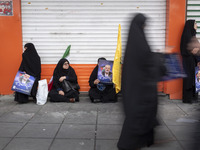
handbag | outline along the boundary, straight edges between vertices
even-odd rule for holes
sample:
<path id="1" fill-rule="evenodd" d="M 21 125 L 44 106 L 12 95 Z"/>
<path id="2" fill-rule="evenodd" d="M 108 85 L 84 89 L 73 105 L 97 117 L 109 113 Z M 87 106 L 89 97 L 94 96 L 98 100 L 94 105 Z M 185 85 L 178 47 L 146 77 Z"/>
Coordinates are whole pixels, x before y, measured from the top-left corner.
<path id="1" fill-rule="evenodd" d="M 71 89 L 72 91 L 72 87 L 69 81 L 65 80 L 63 80 L 62 85 L 63 91 L 66 93 L 70 91 Z"/>
<path id="2" fill-rule="evenodd" d="M 77 83 L 68 83 L 71 84 L 72 89 L 77 90 L 81 89 L 80 88 L 79 84 Z"/>
<path id="3" fill-rule="evenodd" d="M 81 87 L 77 84 L 79 83 L 70 83 L 69 81 L 65 80 L 63 80 L 62 85 L 63 89 L 65 93 L 69 92 L 71 90 L 79 90 L 80 88 Z"/>

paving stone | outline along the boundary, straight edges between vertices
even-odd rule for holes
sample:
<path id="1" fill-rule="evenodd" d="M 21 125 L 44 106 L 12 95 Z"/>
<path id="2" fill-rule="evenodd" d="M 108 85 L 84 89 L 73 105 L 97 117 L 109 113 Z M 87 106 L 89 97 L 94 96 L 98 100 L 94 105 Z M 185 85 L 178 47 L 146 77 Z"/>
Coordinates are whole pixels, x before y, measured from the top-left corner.
<path id="1" fill-rule="evenodd" d="M 98 113 L 98 124 L 120 124 L 122 125 L 124 121 L 124 114 L 122 112 L 116 111 L 107 110 L 103 111 L 104 110 L 99 110 Z"/>
<path id="2" fill-rule="evenodd" d="M 175 140 L 175 137 L 174 136 L 169 129 L 165 126 L 157 126 L 155 129 L 155 140 L 159 142 L 160 140 L 160 142 L 165 141 L 170 141 Z"/>
<path id="3" fill-rule="evenodd" d="M 6 113 L 1 116 L 0 117 L 0 122 L 26 122 L 30 120 L 34 115 L 34 113 L 24 112 L 25 111 L 15 112 L 16 111 L 12 112 Z"/>
<path id="4" fill-rule="evenodd" d="M 94 150 L 94 140 L 89 140 L 81 139 L 75 140 L 77 139 L 56 139 L 53 143 L 53 144 L 50 150 Z"/>
<path id="5" fill-rule="evenodd" d="M 52 139 L 40 139 L 36 138 L 38 139 L 28 138 L 14 138 L 4 150 L 48 150 L 52 141 Z"/>
<path id="6" fill-rule="evenodd" d="M 118 150 L 117 145 L 118 140 L 97 140 L 96 143 L 96 150 Z"/>
<path id="7" fill-rule="evenodd" d="M 39 111 L 43 106 L 37 105 L 35 103 L 31 103 L 19 104 L 18 103 L 13 107 L 12 111 L 19 112 L 23 111 L 29 113 L 34 113 Z"/>
<path id="8" fill-rule="evenodd" d="M 0 137 L 13 137 L 23 128 L 24 124 L 25 123 L 0 123 Z"/>
<path id="9" fill-rule="evenodd" d="M 62 124 L 62 125 L 56 137 L 57 138 L 67 138 L 74 139 L 72 138 L 77 139 L 81 138 L 84 139 L 82 138 L 89 139 L 94 139 L 95 137 L 95 125 L 86 125 L 82 124 L 84 125 L 76 124 Z"/>
<path id="10" fill-rule="evenodd" d="M 180 117 L 182 118 L 172 119 L 166 119 L 162 121 L 164 121 L 166 125 L 173 126 L 183 126 L 184 125 L 185 126 L 193 124 L 199 124 L 200 126 L 200 122 L 196 119 L 194 118 L 196 117 Z"/>
<path id="11" fill-rule="evenodd" d="M 162 117 L 164 119 L 177 119 L 181 117 L 185 117 L 186 113 L 183 111 L 177 106 L 173 104 L 169 104 L 171 105 L 160 105 L 158 109 L 158 115 Z"/>
<path id="12" fill-rule="evenodd" d="M 13 95 L 9 96 L 0 96 L 0 149 L 7 150 L 47 150 L 62 150 L 66 149 L 73 150 L 117 150 L 117 142 L 120 135 L 124 117 L 122 96 L 117 103 L 91 103 L 91 102 L 86 91 L 84 95 L 80 94 L 80 102 L 76 103 L 52 103 L 48 101 L 46 104 L 41 106 L 37 105 L 32 101 L 26 104 L 19 104 L 14 101 Z M 200 104 L 185 104 L 180 100 L 169 100 L 167 95 L 163 95 L 159 95 L 158 114 L 158 119 L 161 125 L 156 127 L 155 132 L 155 145 L 148 148 L 142 148 L 142 150 L 189 150 L 195 143 L 199 143 L 200 132 L 195 127 L 200 126 L 200 122 L 192 122 L 193 119 L 199 121 L 200 113 Z"/>
<path id="13" fill-rule="evenodd" d="M 185 150 L 200 150 L 200 147 L 199 140 L 195 140 L 197 141 L 194 140 L 192 141 L 179 141 L 184 149 Z"/>
<path id="14" fill-rule="evenodd" d="M 11 138 L 0 138 L 0 149 L 2 149 L 10 142 Z"/>
<path id="15" fill-rule="evenodd" d="M 114 140 L 119 139 L 121 132 L 121 130 L 122 126 L 120 125 L 98 125 L 97 128 L 97 139 L 104 139 L 104 140 L 106 139 L 110 140 L 110 139 Z"/>
<path id="16" fill-rule="evenodd" d="M 39 112 L 28 122 L 37 123 L 62 123 L 64 119 L 66 114 L 64 114 L 60 112 Z"/>
<path id="17" fill-rule="evenodd" d="M 185 126 L 168 126 L 169 128 L 179 141 L 180 140 L 194 141 L 195 139 L 200 137 L 200 132 L 196 130 L 196 125 L 189 125 Z"/>
<path id="18" fill-rule="evenodd" d="M 62 102 L 58 103 L 48 102 L 44 105 L 43 106 L 40 111 L 41 112 L 48 112 L 46 113 L 51 112 L 58 112 L 63 113 L 67 112 L 72 105 L 73 105 L 75 104 Z"/>
<path id="19" fill-rule="evenodd" d="M 76 124 L 96 124 L 97 118 L 97 111 L 92 110 L 90 111 L 74 110 L 70 110 L 67 114 L 65 119 L 64 122 L 64 123 L 71 124 L 71 123 Z"/>
<path id="20" fill-rule="evenodd" d="M 16 137 L 27 137 L 32 138 L 30 137 L 35 138 L 54 138 L 60 126 L 60 124 L 38 124 L 30 123 L 28 124 L 18 133 Z"/>

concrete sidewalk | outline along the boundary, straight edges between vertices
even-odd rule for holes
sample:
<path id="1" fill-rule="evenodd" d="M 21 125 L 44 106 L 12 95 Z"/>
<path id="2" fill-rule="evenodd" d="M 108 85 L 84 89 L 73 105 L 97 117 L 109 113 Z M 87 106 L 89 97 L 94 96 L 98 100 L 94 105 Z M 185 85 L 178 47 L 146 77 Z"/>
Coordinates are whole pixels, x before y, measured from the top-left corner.
<path id="1" fill-rule="evenodd" d="M 124 116 L 122 108 L 122 99 L 119 97 L 119 102 L 115 103 L 102 104 L 102 103 L 95 104 L 91 103 L 86 93 L 81 93 L 80 99 L 80 103 L 54 103 L 48 102 L 42 106 L 37 105 L 33 102 L 25 104 L 18 104 L 13 101 L 13 95 L 0 96 L 0 150 L 117 150 L 116 146 L 120 133 L 123 122 Z M 156 144 L 149 148 L 144 148 L 141 150 L 189 150 L 192 143 L 194 143 L 194 138 L 190 137 L 190 133 L 197 133 L 195 134 L 200 137 L 200 133 L 195 130 L 194 126 L 200 124 L 198 116 L 199 116 L 200 107 L 199 103 L 191 104 L 184 104 L 179 100 L 169 100 L 167 95 L 159 95 L 159 106 L 158 117 L 161 125 L 156 128 Z"/>

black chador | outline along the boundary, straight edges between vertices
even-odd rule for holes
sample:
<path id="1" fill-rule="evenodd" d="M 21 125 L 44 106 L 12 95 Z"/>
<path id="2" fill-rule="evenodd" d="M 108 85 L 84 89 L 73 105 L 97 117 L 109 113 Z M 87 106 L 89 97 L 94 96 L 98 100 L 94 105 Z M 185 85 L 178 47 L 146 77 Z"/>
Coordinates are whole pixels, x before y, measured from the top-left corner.
<path id="1" fill-rule="evenodd" d="M 38 80 L 40 80 L 41 70 L 41 63 L 40 58 L 36 50 L 34 45 L 32 43 L 28 43 L 24 45 L 24 49 L 25 49 L 24 53 L 22 55 L 22 61 L 19 70 L 20 71 L 24 72 L 30 75 L 35 77 L 36 78 L 33 86 L 31 91 L 31 95 L 35 100 L 36 96 L 38 83 Z M 28 95 L 27 95 L 20 93 L 16 92 L 15 95 L 15 101 L 19 102 L 20 103 L 24 103 L 28 102 Z"/>
<path id="2" fill-rule="evenodd" d="M 130 27 L 129 33 L 124 59 L 122 74 L 122 92 L 123 100 L 125 115 L 125 119 L 122 130 L 121 135 L 118 142 L 118 148 L 124 150 L 136 150 L 142 147 L 149 146 L 154 143 L 154 128 L 158 123 L 156 118 L 157 108 L 157 83 L 160 72 L 158 64 L 159 59 L 156 56 L 150 49 L 145 37 L 144 30 L 145 23 L 146 17 L 141 14 L 137 14 L 133 20 Z"/>
<path id="3" fill-rule="evenodd" d="M 53 102 L 72 102 L 79 101 L 79 94 L 78 90 L 73 89 L 66 93 L 66 92 L 64 92 L 62 83 L 64 81 L 60 81 L 60 80 L 61 77 L 65 77 L 65 80 L 70 81 L 68 82 L 78 84 L 77 80 L 77 76 L 74 70 L 70 65 L 68 60 L 66 59 L 61 59 L 58 63 L 54 71 L 53 76 L 53 85 L 52 89 L 49 93 L 50 101 Z M 61 91 L 65 93 L 64 94 L 64 95 L 59 94 L 59 91 Z M 64 64 L 67 67 L 65 68 L 64 69 Z"/>
<path id="4" fill-rule="evenodd" d="M 185 78 L 183 78 L 183 102 L 186 103 L 193 103 L 191 102 L 197 99 L 197 95 L 195 91 L 195 70 L 196 62 L 197 64 L 196 58 L 188 49 L 188 45 L 193 37 L 196 36 L 196 31 L 194 28 L 194 26 L 195 20 L 187 20 L 185 24 L 185 26 L 182 34 L 180 48 L 182 57 L 183 67 L 187 75 L 187 77 Z"/>
<path id="5" fill-rule="evenodd" d="M 97 79 L 98 69 L 98 65 L 97 65 L 92 72 L 89 79 L 90 90 L 89 91 L 89 96 L 92 102 L 101 102 L 105 103 L 110 102 L 116 102 L 117 100 L 116 91 L 115 93 L 115 88 L 113 88 L 113 84 L 108 85 L 104 84 L 103 84 L 98 81 L 96 81 L 100 83 L 96 84 L 98 83 L 95 84 L 95 80 L 99 80 Z M 104 59 L 106 58 L 99 58 L 98 61 L 98 63 L 100 59 L 106 60 Z"/>

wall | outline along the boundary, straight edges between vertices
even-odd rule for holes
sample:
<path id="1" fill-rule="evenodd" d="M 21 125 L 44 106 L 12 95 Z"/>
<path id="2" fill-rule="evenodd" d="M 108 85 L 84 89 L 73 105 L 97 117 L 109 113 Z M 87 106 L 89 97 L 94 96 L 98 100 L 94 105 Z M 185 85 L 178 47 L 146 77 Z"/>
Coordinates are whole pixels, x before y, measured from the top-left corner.
<path id="1" fill-rule="evenodd" d="M 14 16 L 10 16 L 8 17 L 4 16 L 0 16 L 0 34 L 4 36 L 0 36 L 1 43 L 0 46 L 1 51 L 0 52 L 0 66 L 1 70 L 0 81 L 0 94 L 10 94 L 14 93 L 10 90 L 16 73 L 19 67 L 21 61 L 22 47 L 22 40 L 21 13 L 20 8 L 21 0 L 14 0 L 13 5 L 14 12 Z M 180 39 L 183 28 L 185 21 L 185 10 L 186 4 L 185 0 L 167 0 L 167 24 L 166 45 L 172 46 L 171 45 L 175 46 L 174 51 L 179 52 Z M 81 85 L 81 91 L 88 91 L 89 87 L 88 86 L 88 82 L 89 76 L 91 72 L 95 65 L 96 64 L 89 64 L 91 65 L 85 64 L 82 65 L 78 64 L 73 64 L 73 68 L 74 67 L 78 76 L 78 80 Z M 173 80 L 175 81 L 165 82 L 163 92 L 170 95 L 170 99 L 182 99 L 182 80 Z M 50 79 L 54 69 L 55 65 L 48 65 L 42 64 L 42 78 Z M 162 88 L 162 83 L 158 85 Z M 161 91 L 163 90 L 158 90 Z"/>
<path id="2" fill-rule="evenodd" d="M 186 5 L 186 1 L 184 0 L 167 0 L 167 7 L 166 18 L 167 22 L 166 27 L 167 25 L 166 32 L 166 46 L 175 46 L 172 52 L 180 52 L 180 41 L 181 37 L 185 22 Z M 164 93 L 169 94 L 169 98 L 172 99 L 182 99 L 182 79 L 176 79 L 178 80 L 167 81 L 169 82 L 164 82 Z"/>
<path id="3" fill-rule="evenodd" d="M 13 0 L 13 16 L 0 16 L 0 43 L 0 67 L 1 71 L 0 76 L 0 95 L 3 94 L 10 94 L 12 93 L 11 88 L 14 78 L 19 67 L 21 61 L 22 47 L 22 39 L 21 20 L 21 1 L 19 0 Z"/>

